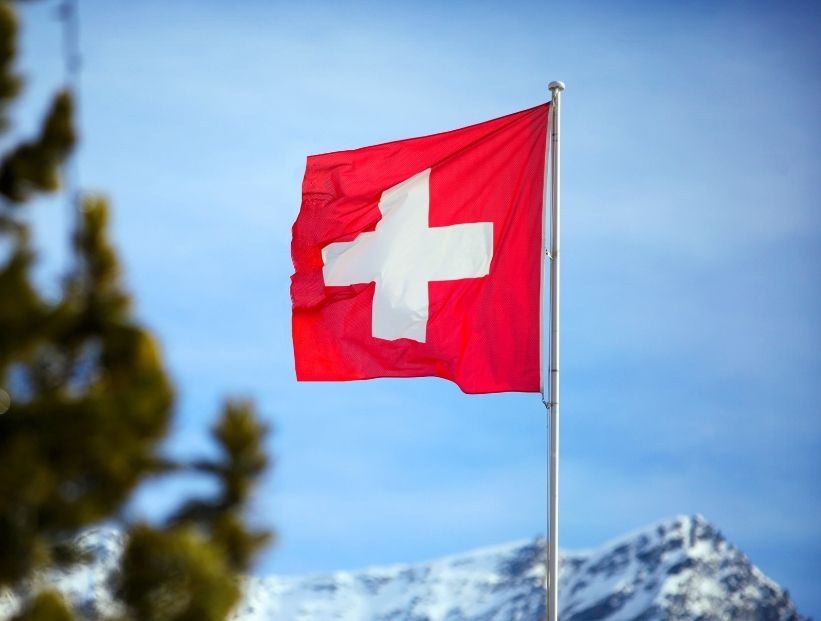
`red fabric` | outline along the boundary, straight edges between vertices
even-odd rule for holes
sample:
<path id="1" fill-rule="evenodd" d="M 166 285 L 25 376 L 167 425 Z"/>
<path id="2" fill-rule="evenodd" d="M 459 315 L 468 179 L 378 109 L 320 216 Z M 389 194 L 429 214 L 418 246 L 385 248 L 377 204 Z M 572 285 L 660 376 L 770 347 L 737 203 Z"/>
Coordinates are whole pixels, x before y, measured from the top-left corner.
<path id="1" fill-rule="evenodd" d="M 540 390 L 542 227 L 546 134 L 549 103 L 469 127 L 438 134 L 308 157 L 303 185 L 301 209 L 293 226 L 292 255 L 295 271 L 291 281 L 293 339 L 297 379 L 305 381 L 432 376 L 453 380 L 465 393 L 536 392 Z M 430 283 L 427 334 L 424 344 L 410 339 L 384 340 L 371 336 L 371 304 L 375 283 L 327 288 L 323 282 L 321 249 L 333 242 L 354 240 L 361 232 L 373 230 L 381 215 L 378 204 L 383 191 L 430 167 L 430 227 L 476 222 L 493 222 L 494 246 L 490 272 L 486 277 Z"/>

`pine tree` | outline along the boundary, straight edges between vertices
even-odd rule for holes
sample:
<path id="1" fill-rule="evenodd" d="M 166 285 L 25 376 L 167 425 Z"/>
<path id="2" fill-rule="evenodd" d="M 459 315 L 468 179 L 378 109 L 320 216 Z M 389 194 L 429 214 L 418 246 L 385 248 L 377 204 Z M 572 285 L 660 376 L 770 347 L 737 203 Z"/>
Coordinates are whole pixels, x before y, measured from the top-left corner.
<path id="1" fill-rule="evenodd" d="M 82 559 L 70 543 L 77 532 L 103 520 L 118 518 L 135 487 L 150 476 L 184 470 L 214 476 L 220 490 L 214 498 L 189 498 L 162 524 L 128 524 L 127 542 L 116 584 L 125 621 L 205 621 L 225 619 L 240 595 L 236 575 L 247 569 L 256 553 L 271 535 L 251 530 L 242 519 L 251 491 L 268 462 L 262 443 L 266 431 L 248 401 L 228 401 L 212 433 L 220 451 L 219 458 L 175 465 L 162 455 L 159 445 L 169 431 L 175 395 L 155 340 L 134 317 L 130 296 L 123 286 L 116 253 L 107 235 L 109 204 L 100 196 L 85 196 L 78 225 L 72 236 L 73 262 L 57 300 L 43 296 L 31 277 L 35 258 L 25 211 L 33 198 L 59 189 L 60 169 L 75 143 L 70 92 L 56 93 L 37 134 L 0 155 L 0 481 L 0 587 L 22 592 L 36 572 L 48 567 L 67 566 Z M 0 0 L 0 133 L 8 134 L 10 106 L 20 92 L 22 81 L 14 72 L 17 23 L 12 3 Z M 71 620 L 78 617 L 56 593 L 48 591 L 26 593 L 23 609 L 14 620 Z"/>

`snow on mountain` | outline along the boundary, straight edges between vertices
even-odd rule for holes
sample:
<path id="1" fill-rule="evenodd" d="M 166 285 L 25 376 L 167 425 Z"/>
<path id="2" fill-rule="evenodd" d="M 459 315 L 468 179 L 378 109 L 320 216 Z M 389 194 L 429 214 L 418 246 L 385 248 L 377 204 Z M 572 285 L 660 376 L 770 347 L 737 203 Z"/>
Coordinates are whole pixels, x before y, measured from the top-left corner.
<path id="1" fill-rule="evenodd" d="M 802 621 L 787 593 L 761 572 L 702 517 L 681 517 L 663 521 L 590 551 L 565 553 L 561 560 L 560 593 L 560 616 L 563 621 L 709 621 L 715 620 Z M 544 541 L 530 541 L 504 545 L 428 562 L 304 577 L 245 577 L 244 596 L 231 621 L 538 621 L 544 616 Z M 90 620 L 115 610 L 109 591 L 123 543 L 121 535 L 112 529 L 94 529 L 80 537 L 80 545 L 94 556 L 93 563 L 65 572 L 46 572 L 37 582 L 56 585 Z M 18 605 L 16 596 L 0 593 L 0 621 L 9 618 Z"/>
<path id="2" fill-rule="evenodd" d="M 564 555 L 560 580 L 560 610 L 563 621 L 622 620 L 716 620 L 799 621 L 803 618 L 797 612 L 787 593 L 755 567 L 745 555 L 728 543 L 716 528 L 700 516 L 674 518 L 620 539 L 594 552 Z"/>
<path id="3" fill-rule="evenodd" d="M 23 590 L 32 594 L 46 588 L 56 588 L 73 604 L 75 608 L 84 618 L 95 619 L 112 616 L 121 610 L 112 597 L 111 585 L 116 575 L 119 559 L 124 547 L 124 538 L 121 532 L 111 528 L 94 528 L 86 531 L 77 537 L 76 542 L 80 551 L 90 556 L 92 560 L 89 564 L 76 566 L 67 570 L 54 569 L 38 575 L 31 584 L 23 584 Z M 20 606 L 19 597 L 7 590 L 0 590 L 0 621 L 5 621 L 17 612 Z"/>

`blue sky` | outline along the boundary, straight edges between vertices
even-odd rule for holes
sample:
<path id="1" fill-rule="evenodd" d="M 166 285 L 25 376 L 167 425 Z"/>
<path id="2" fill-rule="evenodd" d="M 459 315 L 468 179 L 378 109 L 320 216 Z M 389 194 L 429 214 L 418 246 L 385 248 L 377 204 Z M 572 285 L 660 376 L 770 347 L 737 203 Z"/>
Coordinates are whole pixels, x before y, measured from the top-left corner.
<path id="1" fill-rule="evenodd" d="M 290 336 L 290 227 L 299 206 L 305 156 L 459 127 L 538 104 L 548 98 L 547 82 L 560 78 L 567 83 L 563 111 L 563 226 L 561 547 L 588 547 L 671 514 L 701 512 L 793 595 L 803 613 L 821 617 L 821 492 L 821 331 L 821 218 L 819 210 L 821 51 L 818 11 L 809 3 L 701 2 L 586 2 L 555 6 L 525 3 L 321 3 L 82 0 L 81 177 L 83 188 L 105 192 L 114 200 L 113 227 L 140 316 L 160 337 L 179 391 L 178 418 L 168 449 L 181 456 L 208 449 L 207 430 L 224 395 L 251 395 L 276 430 L 270 443 L 278 461 L 254 508 L 254 519 L 277 528 L 281 542 L 262 558 L 258 572 L 308 572 L 419 560 L 545 532 L 545 414 L 537 395 L 466 396 L 447 382 L 425 379 L 301 385 L 294 381 Z M 42 112 L 46 96 L 61 82 L 60 33 L 53 1 L 24 8 L 23 64 L 29 87 L 18 112 L 22 134 Z M 51 200 L 34 210 L 43 252 L 42 282 L 53 287 L 65 262 L 67 211 L 64 201 Z M 170 482 L 140 492 L 134 513 L 155 515 L 178 498 L 183 484 Z"/>

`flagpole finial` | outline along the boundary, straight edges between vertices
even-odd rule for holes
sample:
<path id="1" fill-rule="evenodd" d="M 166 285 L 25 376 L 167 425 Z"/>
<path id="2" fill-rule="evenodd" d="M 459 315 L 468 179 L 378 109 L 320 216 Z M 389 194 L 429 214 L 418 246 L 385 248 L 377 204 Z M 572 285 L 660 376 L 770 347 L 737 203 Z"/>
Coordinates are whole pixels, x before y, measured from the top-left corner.
<path id="1" fill-rule="evenodd" d="M 559 91 L 560 92 L 565 90 L 565 86 L 564 82 L 560 81 L 553 81 L 548 85 L 548 89 L 553 92 Z"/>

